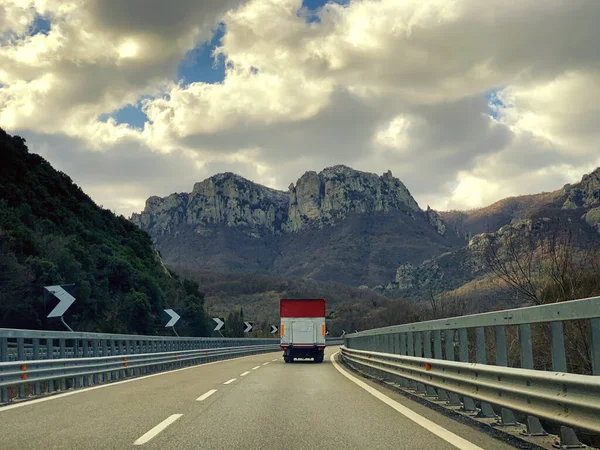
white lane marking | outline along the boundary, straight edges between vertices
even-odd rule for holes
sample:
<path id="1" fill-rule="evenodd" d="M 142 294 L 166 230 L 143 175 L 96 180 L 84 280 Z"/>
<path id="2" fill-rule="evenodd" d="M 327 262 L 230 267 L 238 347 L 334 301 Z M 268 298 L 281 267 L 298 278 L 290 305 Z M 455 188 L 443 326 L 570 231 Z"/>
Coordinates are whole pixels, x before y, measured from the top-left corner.
<path id="1" fill-rule="evenodd" d="M 170 425 L 184 415 L 182 414 L 174 414 L 169 417 L 146 433 L 135 441 L 133 445 L 142 445 L 148 442 L 165 429 Z"/>
<path id="2" fill-rule="evenodd" d="M 407 418 L 454 446 L 462 450 L 483 450 L 482 448 L 451 432 L 404 406 L 350 374 L 345 370 L 341 368 L 334 358 L 339 352 L 335 352 L 330 358 L 331 362 L 338 371 L 347 378 L 354 383 Z"/>
<path id="3" fill-rule="evenodd" d="M 260 366 L 255 366 L 257 367 L 252 368 L 252 370 L 256 370 L 260 368 Z"/>
<path id="4" fill-rule="evenodd" d="M 264 366 L 269 364 L 269 362 L 266 362 L 262 364 Z"/>
<path id="5" fill-rule="evenodd" d="M 272 362 L 274 362 L 278 361 L 278 359 L 273 359 Z"/>
<path id="6" fill-rule="evenodd" d="M 240 375 L 241 377 L 245 376 L 251 372 L 249 371 L 247 371 L 245 372 Z"/>
<path id="7" fill-rule="evenodd" d="M 233 378 L 223 383 L 225 385 L 227 385 L 233 383 L 235 381 L 236 381 L 237 378 Z"/>
<path id="8" fill-rule="evenodd" d="M 216 392 L 218 391 L 216 389 L 212 389 L 196 399 L 196 401 L 201 401 L 205 400 Z"/>
<path id="9" fill-rule="evenodd" d="M 4 411 L 10 410 L 66 397 L 73 395 L 122 384 L 127 383 L 134 382 L 153 377 L 161 376 L 192 369 L 199 369 L 206 366 L 239 360 L 243 359 L 256 357 L 261 355 L 249 355 L 241 357 L 225 360 L 211 362 L 193 366 L 186 367 L 169 371 L 152 374 L 140 377 L 132 378 L 124 380 L 76 390 L 59 394 L 49 395 L 49 396 L 37 399 L 25 401 L 21 403 L 17 403 L 12 405 L 0 406 L 0 413 Z"/>

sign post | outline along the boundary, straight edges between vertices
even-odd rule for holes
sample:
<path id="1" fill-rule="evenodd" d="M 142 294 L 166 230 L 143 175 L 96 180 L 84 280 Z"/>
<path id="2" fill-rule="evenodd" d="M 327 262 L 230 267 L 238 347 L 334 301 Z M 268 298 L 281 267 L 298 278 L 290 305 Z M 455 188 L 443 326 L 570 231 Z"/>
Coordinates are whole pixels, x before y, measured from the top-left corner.
<path id="1" fill-rule="evenodd" d="M 212 320 L 216 322 L 217 325 L 216 326 L 213 331 L 217 331 L 223 338 L 223 336 L 220 330 L 221 330 L 224 325 L 225 321 L 225 319 L 223 318 L 212 318 Z"/>
<path id="2" fill-rule="evenodd" d="M 44 299 L 46 303 L 56 298 L 59 302 L 48 315 L 47 318 L 59 317 L 64 326 L 70 331 L 73 332 L 71 328 L 64 320 L 63 316 L 67 310 L 76 300 L 72 294 L 74 294 L 74 284 L 69 284 L 65 285 L 44 286 Z"/>
<path id="3" fill-rule="evenodd" d="M 180 320 L 181 318 L 180 314 L 176 310 L 172 309 L 165 309 L 164 311 L 164 315 L 166 322 L 165 328 L 172 328 L 176 336 L 179 337 L 179 336 L 175 329 L 175 325 L 180 326 L 181 324 Z"/>

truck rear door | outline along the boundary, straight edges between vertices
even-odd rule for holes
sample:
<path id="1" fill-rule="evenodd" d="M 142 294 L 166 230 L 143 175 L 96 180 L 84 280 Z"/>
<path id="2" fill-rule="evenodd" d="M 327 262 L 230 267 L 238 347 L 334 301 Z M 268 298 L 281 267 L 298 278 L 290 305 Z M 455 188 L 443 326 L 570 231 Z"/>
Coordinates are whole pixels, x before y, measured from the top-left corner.
<path id="1" fill-rule="evenodd" d="M 316 328 L 314 322 L 311 320 L 307 320 L 297 319 L 292 321 L 291 326 L 292 329 L 291 332 L 292 333 L 290 342 L 294 345 L 298 345 L 307 344 L 314 345 L 316 342 Z"/>

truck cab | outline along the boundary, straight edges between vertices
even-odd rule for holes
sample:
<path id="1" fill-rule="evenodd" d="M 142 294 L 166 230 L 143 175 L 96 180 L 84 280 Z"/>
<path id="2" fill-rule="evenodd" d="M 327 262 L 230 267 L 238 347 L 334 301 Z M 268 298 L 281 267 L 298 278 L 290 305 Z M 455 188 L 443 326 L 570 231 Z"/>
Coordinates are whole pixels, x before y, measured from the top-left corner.
<path id="1" fill-rule="evenodd" d="M 285 363 L 290 363 L 297 359 L 312 359 L 318 363 L 323 363 L 326 344 L 326 325 L 325 321 L 326 299 L 280 299 L 280 324 L 281 346 Z"/>

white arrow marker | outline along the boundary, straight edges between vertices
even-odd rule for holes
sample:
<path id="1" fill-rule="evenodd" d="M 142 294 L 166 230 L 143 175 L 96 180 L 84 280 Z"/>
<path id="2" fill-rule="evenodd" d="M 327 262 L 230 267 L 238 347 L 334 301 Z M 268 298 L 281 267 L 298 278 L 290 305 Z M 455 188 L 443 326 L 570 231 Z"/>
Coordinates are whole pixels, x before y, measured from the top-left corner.
<path id="1" fill-rule="evenodd" d="M 164 327 L 172 327 L 177 323 L 180 318 L 179 314 L 177 314 L 174 310 L 170 309 L 165 309 L 167 310 L 164 310 L 171 318 Z"/>
<path id="2" fill-rule="evenodd" d="M 59 303 L 50 313 L 47 317 L 49 318 L 56 317 L 62 317 L 68 308 L 77 300 L 60 286 L 46 286 L 45 289 L 59 299 Z"/>
<path id="3" fill-rule="evenodd" d="M 244 323 L 246 327 L 244 331 L 245 332 L 249 332 L 251 331 L 253 327 L 251 323 L 247 322 L 244 322 Z"/>
<path id="4" fill-rule="evenodd" d="M 277 327 L 273 325 L 271 325 L 272 329 L 271 334 L 274 334 L 278 332 L 278 327 Z"/>
<path id="5" fill-rule="evenodd" d="M 224 326 L 224 322 L 219 318 L 213 318 L 212 320 L 216 322 L 217 324 L 217 325 L 214 329 L 214 331 L 218 331 Z"/>

